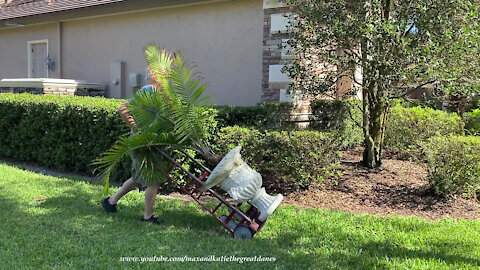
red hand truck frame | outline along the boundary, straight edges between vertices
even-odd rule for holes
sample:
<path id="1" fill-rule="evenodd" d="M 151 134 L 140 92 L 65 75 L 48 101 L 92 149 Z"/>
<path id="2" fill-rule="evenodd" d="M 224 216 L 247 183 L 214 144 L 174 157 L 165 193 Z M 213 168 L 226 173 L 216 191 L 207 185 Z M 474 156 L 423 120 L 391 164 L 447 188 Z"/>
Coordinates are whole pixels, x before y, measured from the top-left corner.
<path id="1" fill-rule="evenodd" d="M 233 205 L 211 188 L 204 192 L 200 192 L 200 188 L 206 183 L 204 182 L 212 172 L 209 169 L 189 155 L 185 151 L 180 151 L 184 156 L 182 161 L 178 162 L 174 160 L 171 156 L 162 151 L 158 151 L 170 164 L 166 172 L 157 166 L 156 169 L 162 172 L 169 181 L 176 184 L 183 193 L 187 194 L 207 212 L 217 219 L 234 238 L 243 239 L 249 239 L 253 238 L 254 234 L 260 231 L 266 222 L 266 220 L 262 222 L 258 220 L 259 210 L 254 206 L 247 202 L 249 206 L 245 212 L 240 209 L 241 203 Z M 168 175 L 175 168 L 180 169 L 183 173 L 187 175 L 189 179 L 186 184 L 180 185 Z M 181 165 L 190 160 L 200 167 L 202 173 L 197 177 Z M 212 197 L 216 198 L 220 202 L 214 208 L 210 208 L 199 200 L 206 193 L 207 193 Z M 229 212 L 229 215 L 219 215 L 218 212 L 222 205 L 226 206 Z M 194 187 L 189 190 L 187 187 L 192 186 Z"/>

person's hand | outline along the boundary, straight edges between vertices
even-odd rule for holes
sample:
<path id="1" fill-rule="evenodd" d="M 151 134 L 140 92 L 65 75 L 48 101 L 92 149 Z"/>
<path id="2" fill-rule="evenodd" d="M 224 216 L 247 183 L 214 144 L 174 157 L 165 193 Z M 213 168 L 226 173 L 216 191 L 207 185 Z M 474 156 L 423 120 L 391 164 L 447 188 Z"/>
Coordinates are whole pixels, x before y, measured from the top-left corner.
<path id="1" fill-rule="evenodd" d="M 135 122 L 132 122 L 134 123 L 130 125 L 131 129 L 131 130 L 134 134 L 137 133 L 138 133 L 138 128 Z"/>
<path id="2" fill-rule="evenodd" d="M 132 116 L 128 115 L 127 116 L 127 124 L 133 129 L 137 130 L 137 126 L 135 121 L 134 120 Z"/>
<path id="3" fill-rule="evenodd" d="M 129 102 L 125 102 L 118 108 L 118 112 L 119 112 L 123 121 L 133 129 L 131 130 L 138 130 L 138 129 L 134 120 L 132 116 L 130 115 L 129 115 L 127 107 L 128 103 Z"/>

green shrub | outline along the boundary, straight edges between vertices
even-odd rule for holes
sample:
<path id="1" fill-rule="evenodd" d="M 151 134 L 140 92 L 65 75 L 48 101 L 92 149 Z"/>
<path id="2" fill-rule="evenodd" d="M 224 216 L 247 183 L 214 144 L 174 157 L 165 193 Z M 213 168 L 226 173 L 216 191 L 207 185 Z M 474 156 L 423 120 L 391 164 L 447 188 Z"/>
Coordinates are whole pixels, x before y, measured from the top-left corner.
<path id="1" fill-rule="evenodd" d="M 100 98 L 21 94 L 0 94 L 0 155 L 22 161 L 31 161 L 47 167 L 53 167 L 63 171 L 92 173 L 94 169 L 91 162 L 116 142 L 121 136 L 130 133 L 116 111 L 122 100 Z M 294 188 L 306 187 L 336 173 L 339 163 L 338 138 L 334 134 L 309 131 L 260 132 L 256 129 L 233 127 L 226 127 L 217 132 L 210 140 L 217 153 L 225 154 L 233 147 L 238 144 L 243 146 L 242 154 L 247 161 L 262 174 L 266 187 L 270 190 L 287 191 Z M 127 159 L 118 169 L 114 175 L 114 179 L 123 180 L 130 176 L 130 160 Z M 209 121 L 211 131 L 217 126 L 214 118 Z"/>
<path id="2" fill-rule="evenodd" d="M 128 132 L 117 113 L 117 109 L 123 100 L 108 99 L 97 97 L 74 97 L 43 95 L 19 94 L 0 94 L 0 155 L 18 160 L 35 162 L 48 167 L 53 167 L 64 171 L 92 173 L 94 168 L 90 163 L 101 153 L 110 147 L 122 135 Z M 127 161 L 116 171 L 115 178 L 125 178 L 130 174 L 129 161 Z"/>
<path id="3" fill-rule="evenodd" d="M 220 127 L 233 126 L 241 126 L 274 129 L 283 128 L 292 126 L 292 123 L 288 122 L 289 113 L 292 108 L 292 104 L 288 103 L 276 103 L 270 102 L 268 103 L 261 103 L 256 106 L 215 106 L 214 108 L 218 110 L 217 116 L 216 118 Z"/>
<path id="4" fill-rule="evenodd" d="M 480 189 L 480 137 L 476 136 L 470 136 L 466 137 L 458 136 L 450 136 L 446 137 L 436 137 L 432 138 L 422 145 L 423 147 L 428 168 L 429 180 L 434 190 L 439 194 L 445 195 L 452 194 L 463 194 L 467 196 L 475 195 Z"/>
<path id="5" fill-rule="evenodd" d="M 465 127 L 467 134 L 480 136 L 480 109 L 477 109 L 469 113 L 465 113 L 464 115 Z"/>
<path id="6" fill-rule="evenodd" d="M 63 171 L 93 173 L 95 167 L 90 163 L 102 153 L 108 149 L 123 135 L 127 135 L 130 131 L 122 121 L 117 110 L 124 100 L 95 97 L 59 96 L 49 95 L 9 94 L 0 94 L 0 156 L 12 158 L 21 161 L 31 161 L 47 167 L 52 167 Z M 126 159 L 112 176 L 112 180 L 124 180 L 130 176 L 130 160 Z M 209 129 L 213 134 L 217 124 L 213 116 L 209 121 Z M 205 108 L 209 110 L 215 109 Z"/>
<path id="7" fill-rule="evenodd" d="M 334 100 L 316 100 L 311 103 L 311 107 L 314 119 L 311 123 L 310 128 L 323 132 L 335 132 L 339 134 L 341 141 L 341 148 L 354 147 L 363 144 L 363 132 L 361 126 L 358 125 L 362 123 L 361 101 L 355 100 L 346 101 Z"/>
<path id="8" fill-rule="evenodd" d="M 287 193 L 293 189 L 305 188 L 316 182 L 322 181 L 326 178 L 336 174 L 339 164 L 340 155 L 337 138 L 332 133 L 324 133 L 313 131 L 281 131 L 263 132 L 253 129 L 235 126 L 222 128 L 218 134 L 217 141 L 215 145 L 217 153 L 224 155 L 231 149 L 237 145 L 242 145 L 242 155 L 245 161 L 253 168 L 262 174 L 264 185 L 267 189 L 279 192 Z"/>
<path id="9" fill-rule="evenodd" d="M 467 106 L 466 111 L 472 111 L 478 109 L 480 109 L 480 88 L 478 88 L 476 92 L 477 93 L 472 93 L 469 98 Z"/>
<path id="10" fill-rule="evenodd" d="M 388 119 L 385 135 L 385 146 L 403 151 L 409 152 L 415 155 L 420 152 L 420 144 L 430 138 L 436 136 L 455 134 L 463 135 L 463 129 L 464 125 L 462 120 L 457 114 L 426 108 L 419 107 L 407 108 L 398 105 L 391 108 Z"/>
<path id="11" fill-rule="evenodd" d="M 392 107 L 394 107 L 398 105 L 405 108 L 421 107 L 424 108 L 441 109 L 442 105 L 442 98 L 426 98 L 416 99 L 404 98 L 400 98 L 398 99 L 393 99 L 391 102 Z"/>

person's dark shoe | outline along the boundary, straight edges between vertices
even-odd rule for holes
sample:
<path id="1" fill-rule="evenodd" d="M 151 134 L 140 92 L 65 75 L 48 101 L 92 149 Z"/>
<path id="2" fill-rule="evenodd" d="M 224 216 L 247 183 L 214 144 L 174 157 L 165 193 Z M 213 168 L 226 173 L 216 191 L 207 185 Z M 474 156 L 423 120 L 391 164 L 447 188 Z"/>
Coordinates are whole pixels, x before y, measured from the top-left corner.
<path id="1" fill-rule="evenodd" d="M 116 204 L 113 205 L 109 203 L 108 199 L 111 197 L 107 197 L 109 198 L 106 198 L 102 200 L 101 199 L 101 203 L 104 209 L 107 213 L 112 213 L 116 212 Z"/>
<path id="2" fill-rule="evenodd" d="M 161 220 L 157 219 L 159 218 L 153 215 L 150 218 L 146 219 L 142 216 L 141 221 L 145 222 L 149 222 L 155 224 L 160 224 L 161 222 Z"/>

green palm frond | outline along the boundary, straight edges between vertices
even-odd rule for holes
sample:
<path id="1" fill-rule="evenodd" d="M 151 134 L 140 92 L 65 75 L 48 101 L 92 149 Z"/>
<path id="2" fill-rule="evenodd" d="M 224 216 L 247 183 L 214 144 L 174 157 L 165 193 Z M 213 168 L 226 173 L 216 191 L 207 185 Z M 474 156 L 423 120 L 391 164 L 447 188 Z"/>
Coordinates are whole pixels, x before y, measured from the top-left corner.
<path id="1" fill-rule="evenodd" d="M 171 163 L 164 159 L 158 154 L 158 148 L 145 147 L 147 148 L 142 148 L 133 152 L 136 161 L 139 161 L 138 167 L 135 173 L 135 176 L 140 179 L 142 179 L 143 184 L 147 186 L 155 185 L 166 180 L 165 172 L 166 172 L 170 164 Z M 172 150 L 170 149 L 163 149 L 164 152 L 171 154 Z"/>
<path id="2" fill-rule="evenodd" d="M 190 139 L 197 145 L 205 145 L 204 141 L 206 134 L 204 127 L 204 123 L 205 119 L 199 111 L 194 109 L 205 104 L 208 99 L 208 96 L 202 99 L 202 97 L 207 88 L 207 84 L 202 84 L 197 80 L 192 77 L 192 72 L 184 62 L 181 56 L 177 55 L 174 59 L 172 68 L 169 76 L 171 88 L 174 90 L 176 100 L 172 109 L 177 134 L 180 140 L 182 141 Z"/>
<path id="3" fill-rule="evenodd" d="M 156 89 L 152 94 L 145 92 L 140 92 L 132 97 L 128 106 L 128 110 L 137 124 L 139 134 L 127 138 L 123 138 L 100 158 L 94 162 L 100 171 L 100 175 L 105 181 L 105 192 L 108 193 L 109 178 L 111 173 L 120 162 L 124 158 L 134 151 L 141 163 L 136 173 L 145 183 L 157 184 L 165 177 L 158 171 L 168 164 L 157 154 L 158 146 L 170 146 L 177 149 L 191 149 L 203 154 L 212 152 L 206 141 L 208 133 L 207 122 L 212 116 L 212 110 L 206 110 L 202 107 L 211 103 L 211 97 L 206 95 L 207 85 L 200 82 L 194 75 L 189 65 L 185 63 L 181 55 L 168 53 L 165 49 L 159 51 L 154 45 L 148 45 L 145 49 L 145 55 L 150 73 L 155 81 L 154 85 Z"/>
<path id="4" fill-rule="evenodd" d="M 171 115 L 168 113 L 166 100 L 164 94 L 158 91 L 154 91 L 153 93 L 144 92 L 140 92 L 133 96 L 128 105 L 128 109 L 131 115 L 133 115 L 138 128 L 141 132 L 161 131 L 159 130 L 168 131 L 173 130 L 174 126 Z"/>
<path id="5" fill-rule="evenodd" d="M 144 50 L 146 59 L 149 64 L 149 68 L 152 75 L 156 77 L 154 78 L 161 83 L 163 83 L 163 80 L 168 77 L 169 72 L 170 74 L 170 69 L 172 65 L 172 58 L 173 58 L 172 54 L 163 49 L 159 52 L 156 46 L 152 44 L 148 44 Z"/>
<path id="6" fill-rule="evenodd" d="M 209 118 L 205 116 L 203 112 L 199 112 L 196 107 L 210 104 L 211 100 L 210 96 L 203 95 L 207 89 L 207 84 L 201 84 L 199 80 L 193 77 L 193 73 L 190 67 L 184 61 L 180 54 L 171 55 L 164 50 L 158 51 L 155 46 L 149 45 L 146 49 L 146 57 L 148 62 L 150 71 L 162 87 L 161 92 L 163 95 L 163 115 L 170 118 L 174 125 L 174 131 L 181 142 L 190 141 L 195 145 L 205 148 L 205 142 L 206 132 L 204 128 L 205 121 Z M 145 114 L 151 121 L 155 118 L 150 111 L 150 115 Z M 164 67 L 169 64 L 171 66 Z"/>
<path id="7" fill-rule="evenodd" d="M 107 151 L 99 158 L 92 163 L 97 166 L 100 171 L 99 177 L 105 180 L 105 186 L 104 191 L 108 195 L 108 191 L 110 175 L 123 158 L 128 157 L 133 151 L 138 150 L 142 151 L 155 149 L 155 147 L 163 147 L 167 146 L 182 149 L 183 147 L 172 133 L 142 133 L 132 136 L 121 138 L 120 141 Z M 144 181 L 150 181 L 148 180 L 157 181 L 154 179 L 147 179 Z"/>

